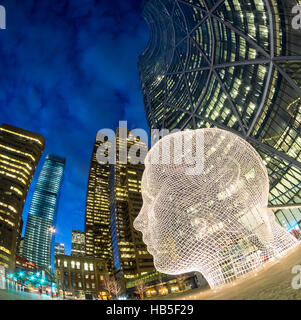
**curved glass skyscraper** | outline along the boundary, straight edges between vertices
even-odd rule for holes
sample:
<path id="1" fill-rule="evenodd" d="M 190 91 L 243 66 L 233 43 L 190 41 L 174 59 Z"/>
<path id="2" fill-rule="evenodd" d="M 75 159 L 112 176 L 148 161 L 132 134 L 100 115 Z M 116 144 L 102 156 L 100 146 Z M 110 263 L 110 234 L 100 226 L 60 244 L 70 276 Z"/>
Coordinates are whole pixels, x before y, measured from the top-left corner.
<path id="1" fill-rule="evenodd" d="M 274 209 L 278 221 L 289 230 L 298 229 L 301 218 L 300 202 L 301 168 L 301 31 L 292 28 L 292 8 L 301 2 L 290 0 L 147 0 L 144 5 L 144 14 L 150 28 L 150 39 L 146 49 L 139 58 L 139 70 L 147 120 L 150 128 L 182 129 L 187 128 L 217 127 L 232 131 L 249 141 L 260 153 L 268 169 L 270 180 L 270 204 Z"/>
<path id="2" fill-rule="evenodd" d="M 31 262 L 41 267 L 50 267 L 51 261 L 51 253 L 54 249 L 54 243 L 52 236 L 51 228 L 56 225 L 57 212 L 59 199 L 63 180 L 66 159 L 51 155 L 47 155 L 36 186 L 31 203 L 25 231 L 23 250 L 23 257 L 24 257 Z"/>

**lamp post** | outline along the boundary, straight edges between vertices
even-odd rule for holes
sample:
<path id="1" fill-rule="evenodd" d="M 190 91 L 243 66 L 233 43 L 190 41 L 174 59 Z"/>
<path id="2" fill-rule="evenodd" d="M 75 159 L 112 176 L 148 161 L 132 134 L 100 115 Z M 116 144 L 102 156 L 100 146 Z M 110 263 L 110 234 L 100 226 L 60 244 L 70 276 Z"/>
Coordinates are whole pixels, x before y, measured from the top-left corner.
<path id="1" fill-rule="evenodd" d="M 51 268 L 52 270 L 51 264 L 49 267 L 50 280 L 51 296 L 53 299 L 53 276 L 52 272 Z M 56 230 L 54 226 L 51 226 L 49 229 L 50 234 L 51 232 L 51 238 L 56 232 Z"/>
<path id="2" fill-rule="evenodd" d="M 53 226 L 52 225 L 49 229 L 50 233 L 53 235 L 56 231 L 55 227 Z"/>

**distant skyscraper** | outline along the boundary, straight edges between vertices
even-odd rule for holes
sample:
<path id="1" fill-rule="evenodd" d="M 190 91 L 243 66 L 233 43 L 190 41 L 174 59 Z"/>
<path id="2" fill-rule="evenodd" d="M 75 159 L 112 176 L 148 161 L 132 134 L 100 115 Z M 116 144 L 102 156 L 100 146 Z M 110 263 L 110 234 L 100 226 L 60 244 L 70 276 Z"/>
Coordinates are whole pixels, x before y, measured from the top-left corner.
<path id="1" fill-rule="evenodd" d="M 21 238 L 22 224 L 22 211 L 30 184 L 35 171 L 45 146 L 45 141 L 42 135 L 31 132 L 8 125 L 3 124 L 0 128 L 0 265 L 3 264 L 6 269 L 13 270 L 15 265 L 15 258 Z"/>
<path id="2" fill-rule="evenodd" d="M 65 163 L 65 159 L 52 155 L 48 155 L 46 158 L 37 183 L 33 196 L 27 221 L 24 240 L 23 256 L 31 262 L 39 266 L 48 268 L 51 264 L 51 253 L 54 248 L 52 236 L 52 229 L 56 224 L 58 205 L 64 174 Z"/>
<path id="3" fill-rule="evenodd" d="M 217 1 L 201 0 L 162 1 L 150 0 L 144 2 L 144 15 L 150 26 L 150 40 L 146 49 L 139 59 L 139 70 L 146 114 L 150 129 L 190 129 L 216 127 L 234 132 L 252 144 L 260 154 L 267 168 L 270 180 L 270 190 L 269 205 L 273 208 L 279 223 L 289 230 L 300 227 L 301 223 L 300 199 L 301 195 L 301 80 L 298 71 L 301 65 L 301 32 L 291 27 L 292 16 L 291 9 L 298 1 L 278 0 L 252 0 L 248 1 L 236 0 Z"/>
<path id="4" fill-rule="evenodd" d="M 96 154 L 97 150 L 100 145 L 100 141 L 96 141 L 93 148 L 88 183 L 86 206 L 85 225 L 86 255 L 92 257 L 103 259 L 107 262 L 108 271 L 112 271 L 112 251 L 110 227 L 110 191 L 109 187 L 110 165 L 99 165 L 96 159 Z"/>
<path id="5" fill-rule="evenodd" d="M 71 256 L 74 256 L 81 257 L 85 256 L 85 232 L 76 230 L 73 230 L 72 233 L 72 247 Z"/>
<path id="6" fill-rule="evenodd" d="M 23 254 L 23 249 L 24 241 L 24 237 L 22 237 L 19 243 L 19 245 L 17 253 L 18 256 L 22 256 Z"/>
<path id="7" fill-rule="evenodd" d="M 55 243 L 54 255 L 65 255 L 65 245 L 62 243 Z"/>

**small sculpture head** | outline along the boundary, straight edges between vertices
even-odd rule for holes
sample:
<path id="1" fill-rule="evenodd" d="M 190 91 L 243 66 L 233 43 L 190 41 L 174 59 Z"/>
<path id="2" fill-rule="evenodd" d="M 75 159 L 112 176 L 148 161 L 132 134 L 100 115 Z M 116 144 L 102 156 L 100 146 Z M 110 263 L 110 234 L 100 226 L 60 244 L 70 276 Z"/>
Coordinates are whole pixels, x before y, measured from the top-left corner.
<path id="1" fill-rule="evenodd" d="M 269 182 L 266 168 L 260 156 L 250 144 L 235 134 L 219 129 L 201 129 L 192 131 L 184 131 L 166 136 L 154 145 L 145 159 L 145 169 L 142 179 L 143 206 L 133 226 L 142 233 L 149 252 L 154 256 L 154 264 L 158 271 L 169 274 L 177 274 L 199 270 L 213 288 L 240 276 L 238 269 L 251 270 L 262 263 L 264 256 L 273 256 L 279 247 L 279 251 L 284 251 L 289 247 L 296 243 L 274 220 L 273 215 L 267 210 L 269 189 Z M 275 234 L 281 238 L 276 240 L 282 242 L 287 240 L 288 244 L 275 245 Z M 243 257 L 240 267 L 232 262 L 238 257 Z M 190 153 L 192 157 L 186 157 Z"/>

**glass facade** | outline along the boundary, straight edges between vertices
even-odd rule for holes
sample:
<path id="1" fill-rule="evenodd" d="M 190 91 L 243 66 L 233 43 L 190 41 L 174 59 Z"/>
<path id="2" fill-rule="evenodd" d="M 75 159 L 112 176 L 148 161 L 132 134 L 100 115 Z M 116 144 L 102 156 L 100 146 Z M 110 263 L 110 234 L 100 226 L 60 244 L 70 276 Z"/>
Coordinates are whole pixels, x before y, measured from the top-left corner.
<path id="1" fill-rule="evenodd" d="M 4 265 L 5 269 L 14 270 L 16 254 L 20 246 L 22 226 L 22 213 L 24 204 L 31 181 L 45 146 L 45 141 L 42 135 L 31 132 L 5 124 L 2 124 L 0 128 L 0 265 Z"/>
<path id="2" fill-rule="evenodd" d="M 293 0 L 150 0 L 144 3 L 144 15 L 150 27 L 150 40 L 138 63 L 146 115 L 150 129 L 192 129 L 208 127 L 216 127 L 234 132 L 250 142 L 258 151 L 267 167 L 270 179 L 270 192 L 269 203 L 276 215 L 277 221 L 289 230 L 298 229 L 301 218 L 301 210 L 294 204 L 300 204 L 301 168 L 301 82 L 299 72 L 301 65 L 301 30 L 294 30 L 291 25 L 293 17 L 291 13 L 293 6 L 301 2 Z"/>
<path id="3" fill-rule="evenodd" d="M 109 164 L 99 165 L 96 158 L 97 151 L 101 143 L 96 140 L 93 149 L 89 174 L 87 194 L 86 204 L 85 225 L 86 249 L 86 256 L 91 257 L 99 258 L 106 261 L 109 273 L 111 272 L 113 263 L 111 239 L 110 224 L 110 200 L 109 181 L 110 169 Z"/>
<path id="4" fill-rule="evenodd" d="M 63 181 L 65 166 L 65 159 L 52 155 L 48 155 L 46 158 L 37 183 L 33 196 L 27 221 L 24 239 L 23 252 L 23 256 L 29 261 L 41 267 L 50 268 L 53 256 L 54 244 L 52 231 L 52 227 L 55 227 L 57 215 L 59 199 Z"/>
<path id="5" fill-rule="evenodd" d="M 120 139 L 119 134 L 119 129 L 117 129 L 116 136 L 116 144 L 111 141 L 105 140 L 110 149 L 114 144 L 116 147 L 116 153 L 114 153 L 116 160 L 116 164 L 98 163 L 96 157 L 98 149 L 102 146 L 103 142 L 96 140 L 93 151 L 88 186 L 86 213 L 86 227 L 85 231 L 86 239 L 86 255 L 103 259 L 107 264 L 110 274 L 114 268 L 122 271 L 124 278 L 132 278 L 144 272 L 153 270 L 153 259 L 147 251 L 140 232 L 136 231 L 133 227 L 133 222 L 142 207 L 141 186 L 141 179 L 144 168 L 144 164 L 122 164 L 120 160 L 120 150 L 124 151 L 128 151 L 135 142 L 134 136 L 127 136 L 127 132 L 125 132 L 125 138 Z M 141 149 L 147 149 L 147 145 L 142 140 L 139 144 Z"/>
<path id="6" fill-rule="evenodd" d="M 124 129 L 122 134 L 119 127 L 116 132 L 116 165 L 111 165 L 110 176 L 110 189 L 111 195 L 110 199 L 111 223 L 112 245 L 114 260 L 114 267 L 122 272 L 125 279 L 129 279 L 134 278 L 140 275 L 154 270 L 153 258 L 147 251 L 146 246 L 142 240 L 142 234 L 133 228 L 133 223 L 140 211 L 143 203 L 141 192 L 141 181 L 144 168 L 144 164 L 133 164 L 129 161 L 130 157 L 130 150 L 133 145 L 138 148 L 141 155 L 147 153 L 148 149 L 147 144 L 142 140 L 136 140 L 138 138 Z M 127 164 L 123 163 L 122 158 L 127 153 Z"/>

